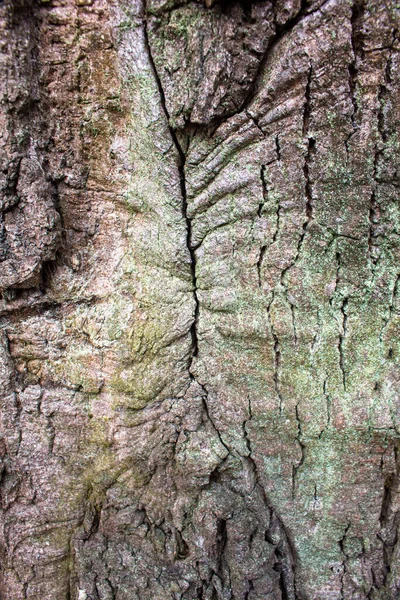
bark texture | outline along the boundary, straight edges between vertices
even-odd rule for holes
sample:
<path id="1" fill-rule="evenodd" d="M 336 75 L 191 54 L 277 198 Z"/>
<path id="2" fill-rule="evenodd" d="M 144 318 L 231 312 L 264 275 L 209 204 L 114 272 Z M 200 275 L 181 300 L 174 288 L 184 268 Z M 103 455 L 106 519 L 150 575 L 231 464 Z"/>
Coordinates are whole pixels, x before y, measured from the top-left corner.
<path id="1" fill-rule="evenodd" d="M 0 347 L 1 435 L 0 596 L 2 600 L 393 600 L 400 598 L 400 400 L 399 396 L 400 318 L 400 77 L 399 4 L 393 0 L 146 0 L 3 0 L 0 4 L 0 262 Z"/>

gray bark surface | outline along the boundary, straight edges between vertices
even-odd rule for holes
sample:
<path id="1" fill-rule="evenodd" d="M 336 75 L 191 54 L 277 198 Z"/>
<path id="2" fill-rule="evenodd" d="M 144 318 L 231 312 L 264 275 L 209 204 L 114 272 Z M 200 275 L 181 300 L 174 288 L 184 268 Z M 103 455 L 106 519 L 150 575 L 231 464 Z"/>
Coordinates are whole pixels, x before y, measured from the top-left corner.
<path id="1" fill-rule="evenodd" d="M 0 596 L 2 600 L 392 600 L 400 598 L 400 401 L 399 397 L 400 315 L 400 143 L 400 6 L 393 0 L 270 0 L 237 2 L 226 0 L 3 0 L 0 4 L 0 318 L 1 470 L 0 493 Z"/>

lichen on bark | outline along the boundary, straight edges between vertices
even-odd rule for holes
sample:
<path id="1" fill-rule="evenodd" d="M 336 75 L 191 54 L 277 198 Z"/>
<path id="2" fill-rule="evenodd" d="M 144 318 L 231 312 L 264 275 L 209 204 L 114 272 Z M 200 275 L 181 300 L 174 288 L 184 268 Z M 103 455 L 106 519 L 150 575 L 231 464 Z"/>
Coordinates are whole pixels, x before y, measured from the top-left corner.
<path id="1" fill-rule="evenodd" d="M 0 454 L 1 458 L 0 596 L 5 599 L 76 600 L 223 600 L 395 600 L 400 593 L 399 520 L 399 207 L 399 8 L 393 0 L 224 1 L 126 0 L 5 0 L 0 4 L 1 186 L 0 258 L 1 316 L 0 385 L 2 401 Z"/>

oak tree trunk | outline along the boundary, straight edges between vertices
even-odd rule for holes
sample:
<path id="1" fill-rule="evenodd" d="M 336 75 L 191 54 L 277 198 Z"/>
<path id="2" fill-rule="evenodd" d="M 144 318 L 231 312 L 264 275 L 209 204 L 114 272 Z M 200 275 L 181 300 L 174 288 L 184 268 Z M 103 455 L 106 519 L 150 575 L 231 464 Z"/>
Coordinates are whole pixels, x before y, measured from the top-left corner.
<path id="1" fill-rule="evenodd" d="M 0 276 L 1 508 L 0 525 L 1 600 L 397 600 L 400 596 L 400 397 L 400 139 L 400 5 L 393 0 L 146 0 L 51 0 L 1 0 L 0 5 Z"/>

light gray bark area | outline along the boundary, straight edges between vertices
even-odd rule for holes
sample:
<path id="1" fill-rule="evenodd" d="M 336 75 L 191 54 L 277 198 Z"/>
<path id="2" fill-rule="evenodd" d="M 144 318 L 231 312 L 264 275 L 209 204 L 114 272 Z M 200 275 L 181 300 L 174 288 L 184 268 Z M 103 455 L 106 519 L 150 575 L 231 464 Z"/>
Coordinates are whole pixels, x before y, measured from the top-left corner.
<path id="1" fill-rule="evenodd" d="M 345 0 L 234 2 L 197 2 L 105 0 L 3 1 L 0 5 L 0 87 L 1 219 L 0 226 L 1 346 L 0 350 L 1 438 L 0 597 L 5 600 L 396 600 L 400 592 L 399 335 L 400 331 L 399 292 L 399 9 L 394 1 Z"/>

